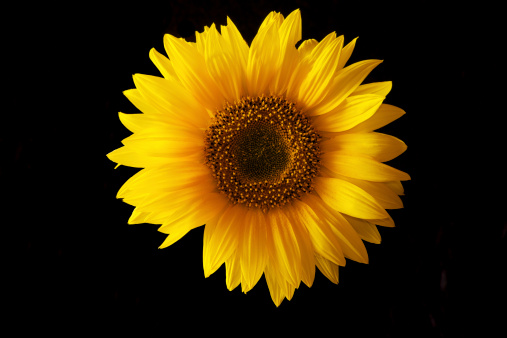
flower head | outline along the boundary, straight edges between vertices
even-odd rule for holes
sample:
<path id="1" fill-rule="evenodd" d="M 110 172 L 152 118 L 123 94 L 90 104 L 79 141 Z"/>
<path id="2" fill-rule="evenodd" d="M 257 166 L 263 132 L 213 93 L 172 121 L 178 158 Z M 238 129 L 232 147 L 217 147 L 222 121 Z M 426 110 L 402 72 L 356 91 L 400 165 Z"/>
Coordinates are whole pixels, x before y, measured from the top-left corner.
<path id="1" fill-rule="evenodd" d="M 401 208 L 402 181 L 410 179 L 407 174 L 383 163 L 398 156 L 407 148 L 398 138 L 373 131 L 404 115 L 403 110 L 382 102 L 391 89 L 391 82 L 360 84 L 381 61 L 367 60 L 345 66 L 355 45 L 355 39 L 344 47 L 344 37 L 331 33 L 321 41 L 305 40 L 296 48 L 301 38 L 301 15 L 298 9 L 285 18 L 280 13 L 270 12 L 249 47 L 231 20 L 218 31 L 214 24 L 197 34 L 195 44 L 166 34 L 164 42 L 168 58 L 152 49 L 149 56 L 164 78 L 139 74 L 133 75 L 136 88 L 123 92 L 143 114 L 120 114 L 120 120 L 133 134 L 122 141 L 124 146 L 107 155 L 115 163 L 142 169 L 125 183 L 117 196 L 135 207 L 128 224 L 146 223 L 161 224 L 159 231 L 169 235 L 160 247 L 164 248 L 176 242 L 192 229 L 204 225 L 203 263 L 205 277 L 209 276 L 225 263 L 227 288 L 232 290 L 240 284 L 243 292 L 251 290 L 264 274 L 272 299 L 277 306 L 286 298 L 290 300 L 301 282 L 312 286 L 316 267 L 334 283 L 338 283 L 338 266 L 345 266 L 345 257 L 365 264 L 369 260 L 362 240 L 379 244 L 380 238 L 376 225 L 395 226 L 386 209 Z"/>

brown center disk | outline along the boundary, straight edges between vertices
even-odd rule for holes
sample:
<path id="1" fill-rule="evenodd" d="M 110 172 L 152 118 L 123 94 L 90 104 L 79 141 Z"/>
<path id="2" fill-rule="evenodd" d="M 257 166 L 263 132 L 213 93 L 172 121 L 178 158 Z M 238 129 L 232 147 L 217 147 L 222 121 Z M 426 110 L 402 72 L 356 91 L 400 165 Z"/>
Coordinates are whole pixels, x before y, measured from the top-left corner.
<path id="1" fill-rule="evenodd" d="M 250 207 L 257 207 L 266 212 L 271 208 L 283 205 L 291 200 L 313 189 L 312 182 L 318 171 L 320 152 L 319 143 L 320 137 L 313 128 L 309 120 L 295 108 L 295 104 L 279 97 L 261 97 L 252 98 L 246 97 L 233 105 L 227 104 L 225 108 L 216 114 L 214 122 L 206 132 L 205 149 L 206 162 L 217 182 L 217 188 L 228 196 L 233 203 L 243 203 Z"/>

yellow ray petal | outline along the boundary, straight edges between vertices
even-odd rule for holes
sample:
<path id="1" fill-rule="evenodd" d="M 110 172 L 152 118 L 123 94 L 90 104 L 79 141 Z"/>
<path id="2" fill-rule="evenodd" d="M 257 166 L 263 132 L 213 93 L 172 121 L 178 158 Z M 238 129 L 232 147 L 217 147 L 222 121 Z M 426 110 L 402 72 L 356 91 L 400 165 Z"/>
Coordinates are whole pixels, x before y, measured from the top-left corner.
<path id="1" fill-rule="evenodd" d="M 133 77 L 136 87 L 149 104 L 157 109 L 161 113 L 173 118 L 185 120 L 190 122 L 199 128 L 207 127 L 209 123 L 209 116 L 202 106 L 196 103 L 195 100 L 189 92 L 182 87 L 176 82 L 161 78 L 142 74 L 135 74 Z"/>
<path id="2" fill-rule="evenodd" d="M 356 37 L 343 48 L 341 52 L 339 64 L 338 62 L 338 69 L 342 69 L 345 65 L 349 59 L 355 47 L 356 42 L 358 38 Z"/>
<path id="3" fill-rule="evenodd" d="M 303 41 L 298 48 L 298 52 L 299 52 L 302 58 L 303 58 L 311 54 L 312 50 L 318 45 L 318 41 L 314 39 L 309 39 Z"/>
<path id="4" fill-rule="evenodd" d="M 317 116 L 314 121 L 314 127 L 318 130 L 332 132 L 342 132 L 352 128 L 355 126 L 371 117 L 375 113 L 382 103 L 385 97 L 370 94 L 347 97 L 337 108 L 325 114 Z"/>
<path id="5" fill-rule="evenodd" d="M 268 254 L 266 244 L 266 221 L 262 212 L 262 211 L 255 209 L 249 209 L 245 218 L 239 245 L 238 249 L 242 274 L 246 285 L 242 286 L 244 292 L 246 292 L 255 286 L 255 285 L 261 277 L 268 260 Z"/>
<path id="6" fill-rule="evenodd" d="M 368 157 L 364 157 L 347 154 L 339 151 L 335 151 L 333 152 L 327 152 L 321 156 L 321 160 L 324 166 L 337 174 L 353 178 L 375 182 L 387 182 L 397 180 L 410 180 L 410 176 L 408 174 Z"/>
<path id="7" fill-rule="evenodd" d="M 206 224 L 205 231 L 205 240 L 203 248 L 203 258 L 204 272 L 206 278 L 216 271 L 230 256 L 237 248 L 239 233 L 240 228 L 244 222 L 243 217 L 246 212 L 246 208 L 238 204 L 224 211 L 223 215 L 216 224 L 209 227 Z"/>
<path id="8" fill-rule="evenodd" d="M 338 242 L 341 249 L 345 257 L 362 263 L 368 263 L 368 255 L 363 243 L 357 234 L 341 213 L 334 210 L 323 202 L 323 201 L 313 194 L 309 194 L 304 197 L 303 202 L 309 205 L 312 210 L 318 215 L 322 221 L 328 224 Z M 346 264 L 338 264 L 342 266 Z"/>
<path id="9" fill-rule="evenodd" d="M 316 265 L 319 270 L 326 277 L 334 284 L 338 284 L 339 278 L 338 269 L 338 265 L 324 258 L 317 254 L 315 254 L 315 259 Z"/>
<path id="10" fill-rule="evenodd" d="M 269 261 L 266 266 L 265 273 L 264 273 L 266 281 L 272 300 L 277 307 L 279 306 L 285 297 L 282 287 L 279 283 L 279 279 L 277 276 L 277 272 L 271 265 Z"/>
<path id="11" fill-rule="evenodd" d="M 276 95 L 282 95 L 287 89 L 289 81 L 299 61 L 299 54 L 294 45 L 301 39 L 302 32 L 301 31 L 301 16 L 299 10 L 295 10 L 285 19 L 279 29 L 280 43 L 280 52 L 278 62 L 278 66 L 279 70 L 276 74 L 270 86 L 271 94 Z"/>
<path id="12" fill-rule="evenodd" d="M 137 168 L 156 167 L 168 164 L 172 161 L 168 158 L 162 157 L 156 157 L 150 156 L 146 154 L 137 152 L 129 147 L 124 146 L 114 150 L 106 155 L 111 161 L 127 166 Z"/>
<path id="13" fill-rule="evenodd" d="M 133 133 L 138 132 L 144 129 L 153 128 L 162 128 L 167 126 L 166 121 L 157 118 L 152 115 L 142 114 L 126 114 L 119 111 L 119 118 L 123 125 Z"/>
<path id="14" fill-rule="evenodd" d="M 349 154 L 357 154 L 371 157 L 380 162 L 383 162 L 391 160 L 403 153 L 407 148 L 406 144 L 398 138 L 381 133 L 371 132 L 369 133 L 355 133 L 339 134 L 328 140 L 322 141 L 320 145 L 322 152 L 338 151 Z"/>
<path id="15" fill-rule="evenodd" d="M 179 80 L 172 64 L 170 60 L 166 57 L 160 53 L 154 48 L 152 48 L 149 53 L 149 56 L 151 60 L 163 76 L 164 78 L 179 81 Z"/>
<path id="16" fill-rule="evenodd" d="M 379 232 L 376 226 L 368 221 L 344 215 L 349 223 L 359 235 L 362 239 L 371 243 L 379 244 L 381 241 L 381 237 Z"/>
<path id="17" fill-rule="evenodd" d="M 247 78 L 247 91 L 249 95 L 255 97 L 266 93 L 269 84 L 276 75 L 280 50 L 280 41 L 278 31 L 279 27 L 276 20 L 270 20 L 265 26 L 260 28 L 251 45 L 249 52 L 246 72 Z"/>
<path id="18" fill-rule="evenodd" d="M 268 220 L 268 232 L 271 232 L 267 237 L 267 246 L 270 256 L 276 263 L 280 273 L 284 279 L 294 286 L 297 286 L 301 280 L 301 258 L 300 253 L 293 230 L 289 221 L 280 209 L 275 209 L 270 210 L 266 217 Z"/>
<path id="19" fill-rule="evenodd" d="M 198 101 L 210 111 L 214 111 L 217 109 L 221 109 L 224 103 L 224 98 L 218 89 L 215 82 L 208 73 L 203 54 L 199 53 L 197 49 L 183 40 L 175 37 L 167 33 L 164 37 L 164 45 L 167 53 L 173 64 L 176 73 L 181 82 L 187 90 L 191 92 Z"/>
<path id="20" fill-rule="evenodd" d="M 366 84 L 361 85 L 354 90 L 350 95 L 351 96 L 358 95 L 373 94 L 381 96 L 385 96 L 384 97 L 388 95 L 392 88 L 392 82 L 390 81 L 387 81 L 383 82 L 378 82 Z"/>
<path id="21" fill-rule="evenodd" d="M 372 116 L 353 127 L 345 131 L 347 133 L 351 133 L 370 132 L 374 130 L 378 129 L 388 124 L 404 115 L 405 111 L 397 107 L 387 104 L 382 104 L 376 111 Z"/>
<path id="22" fill-rule="evenodd" d="M 308 228 L 307 230 L 308 225 L 301 222 L 301 219 L 295 218 L 293 216 L 290 212 L 286 212 L 287 217 L 291 220 L 291 224 L 296 240 L 300 253 L 301 258 L 302 276 L 301 275 L 302 280 L 308 287 L 312 286 L 314 279 L 315 273 L 314 250 Z"/>
<path id="23" fill-rule="evenodd" d="M 315 190 L 327 205 L 337 211 L 354 217 L 368 219 L 383 219 L 388 217 L 387 213 L 378 203 L 374 198 L 363 190 L 349 182 L 337 178 L 319 177 L 314 178 L 315 186 Z"/>
<path id="24" fill-rule="evenodd" d="M 225 261 L 226 269 L 226 285 L 228 290 L 231 291 L 239 285 L 241 281 L 241 269 L 238 256 L 235 252 Z"/>
<path id="25" fill-rule="evenodd" d="M 229 17 L 227 17 L 227 26 L 221 26 L 221 32 L 227 45 L 228 45 L 234 56 L 234 59 L 240 63 L 243 74 L 246 70 L 246 67 L 248 59 L 249 49 L 248 45 L 241 35 L 237 28 Z"/>
<path id="26" fill-rule="evenodd" d="M 386 185 L 393 191 L 398 195 L 404 195 L 404 190 L 403 186 L 400 181 L 393 181 L 391 182 L 385 182 Z"/>
<path id="27" fill-rule="evenodd" d="M 357 88 L 366 77 L 376 66 L 383 61 L 378 60 L 367 60 L 355 63 L 345 68 L 338 72 L 330 84 L 325 96 L 320 103 L 313 107 L 308 113 L 308 115 L 313 116 L 324 114 L 331 111 L 337 107 Z"/>
<path id="28" fill-rule="evenodd" d="M 294 218 L 300 222 L 305 225 L 315 252 L 339 265 L 345 265 L 345 260 L 337 237 L 327 222 L 320 218 L 318 214 L 305 203 L 295 200 L 293 202 L 294 207 L 288 206 L 288 214 L 291 214 Z"/>
<path id="29" fill-rule="evenodd" d="M 332 79 L 338 63 L 343 42 L 343 37 L 340 37 L 330 42 L 329 45 L 324 48 L 319 48 L 320 43 L 312 52 L 315 58 L 312 68 L 305 79 L 303 81 L 299 90 L 298 103 L 302 104 L 305 110 L 313 111 L 313 107 L 319 104 L 324 98 L 329 89 L 328 85 Z"/>

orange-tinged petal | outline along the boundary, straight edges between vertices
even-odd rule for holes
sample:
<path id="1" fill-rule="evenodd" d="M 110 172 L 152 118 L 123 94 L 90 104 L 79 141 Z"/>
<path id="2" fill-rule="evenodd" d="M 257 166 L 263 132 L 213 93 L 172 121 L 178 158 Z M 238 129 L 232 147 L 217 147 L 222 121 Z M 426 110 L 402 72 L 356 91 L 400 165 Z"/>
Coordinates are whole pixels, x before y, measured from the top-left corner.
<path id="1" fill-rule="evenodd" d="M 317 254 L 315 254 L 315 259 L 316 265 L 319 270 L 326 277 L 333 283 L 337 285 L 339 280 L 338 269 L 338 265 L 328 260 Z"/>
<path id="2" fill-rule="evenodd" d="M 362 239 L 371 243 L 379 244 L 381 241 L 381 237 L 379 232 L 376 226 L 368 221 L 344 215 L 344 216 L 350 224 Z"/>
<path id="3" fill-rule="evenodd" d="M 285 297 L 285 294 L 280 283 L 285 281 L 280 281 L 277 271 L 273 268 L 269 262 L 268 263 L 264 272 L 265 277 L 272 300 L 277 307 L 279 306 Z"/>
<path id="4" fill-rule="evenodd" d="M 225 261 L 226 269 L 226 285 L 228 290 L 231 291 L 239 285 L 241 281 L 241 269 L 240 265 L 239 260 L 236 253 L 234 253 Z"/>

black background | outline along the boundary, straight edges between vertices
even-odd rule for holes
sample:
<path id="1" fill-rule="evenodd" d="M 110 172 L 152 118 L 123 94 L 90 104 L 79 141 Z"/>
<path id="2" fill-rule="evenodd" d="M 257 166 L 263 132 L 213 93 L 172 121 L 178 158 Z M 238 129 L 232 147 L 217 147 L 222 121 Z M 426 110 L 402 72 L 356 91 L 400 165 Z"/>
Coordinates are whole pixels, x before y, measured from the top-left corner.
<path id="1" fill-rule="evenodd" d="M 246 333 L 329 334 L 344 337 L 462 337 L 471 330 L 501 336 L 492 329 L 505 315 L 504 269 L 506 218 L 503 212 L 506 197 L 495 194 L 504 188 L 502 152 L 494 153 L 495 145 L 502 149 L 502 137 L 493 131 L 499 115 L 486 104 L 497 95 L 494 86 L 480 80 L 482 72 L 494 72 L 497 59 L 485 40 L 495 29 L 485 29 L 484 19 L 498 10 L 425 1 L 403 2 L 336 2 L 274 1 L 251 2 L 217 1 L 167 1 L 162 4 L 77 4 L 66 7 L 42 5 L 11 10 L 16 24 L 7 32 L 8 60 L 5 64 L 9 89 L 0 142 L 2 153 L 1 182 L 5 200 L 2 205 L 4 229 L 16 229 L 16 235 L 3 237 L 6 247 L 14 245 L 4 261 L 10 286 L 3 291 L 11 315 L 19 330 L 68 334 L 84 330 L 117 332 L 140 327 L 144 330 L 161 329 L 164 336 L 203 333 L 236 336 Z M 409 150 L 389 163 L 411 175 L 412 180 L 405 183 L 404 209 L 391 211 L 397 227 L 379 229 L 383 240 L 380 245 L 366 244 L 371 262 L 367 265 L 347 261 L 347 266 L 340 269 L 340 284 L 334 285 L 318 272 L 312 289 L 302 284 L 291 301 L 284 300 L 278 309 L 272 303 L 264 278 L 245 296 L 239 288 L 231 292 L 226 289 L 224 266 L 205 280 L 202 268 L 202 226 L 165 250 L 156 249 L 166 236 L 157 232 L 157 225 L 127 225 L 127 221 L 133 208 L 114 198 L 119 188 L 137 169 L 122 167 L 116 170 L 105 154 L 121 146 L 120 141 L 129 134 L 118 119 L 117 112 L 138 112 L 121 92 L 133 88 L 132 73 L 160 75 L 147 56 L 152 47 L 163 53 L 163 35 L 168 33 L 191 40 L 206 25 L 224 25 L 229 15 L 249 44 L 263 19 L 272 9 L 286 16 L 297 7 L 302 11 L 303 39 L 321 39 L 332 31 L 345 35 L 345 43 L 360 36 L 349 63 L 367 59 L 384 59 L 364 82 L 393 80 L 393 89 L 384 102 L 403 108 L 408 114 L 380 130 L 403 139 Z"/>

